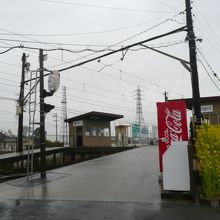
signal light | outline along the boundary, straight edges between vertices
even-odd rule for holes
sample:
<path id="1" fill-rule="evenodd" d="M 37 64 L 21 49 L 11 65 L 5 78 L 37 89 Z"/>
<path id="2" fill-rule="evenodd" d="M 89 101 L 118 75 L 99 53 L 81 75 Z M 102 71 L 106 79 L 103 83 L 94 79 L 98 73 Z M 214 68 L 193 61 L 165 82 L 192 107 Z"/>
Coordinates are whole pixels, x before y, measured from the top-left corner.
<path id="1" fill-rule="evenodd" d="M 44 103 L 44 112 L 47 113 L 51 111 L 51 110 L 55 108 L 55 106 L 53 105 L 48 104 Z"/>

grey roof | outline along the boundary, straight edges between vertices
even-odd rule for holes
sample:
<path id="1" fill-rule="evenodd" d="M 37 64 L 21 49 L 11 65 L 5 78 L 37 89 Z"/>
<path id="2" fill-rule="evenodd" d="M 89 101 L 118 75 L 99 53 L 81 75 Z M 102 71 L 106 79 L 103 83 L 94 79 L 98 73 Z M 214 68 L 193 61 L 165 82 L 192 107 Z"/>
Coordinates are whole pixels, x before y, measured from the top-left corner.
<path id="1" fill-rule="evenodd" d="M 67 119 L 64 121 L 69 122 L 76 121 L 85 119 L 100 120 L 104 120 L 111 121 L 125 117 L 123 115 L 108 113 L 92 111 L 90 112 Z"/>

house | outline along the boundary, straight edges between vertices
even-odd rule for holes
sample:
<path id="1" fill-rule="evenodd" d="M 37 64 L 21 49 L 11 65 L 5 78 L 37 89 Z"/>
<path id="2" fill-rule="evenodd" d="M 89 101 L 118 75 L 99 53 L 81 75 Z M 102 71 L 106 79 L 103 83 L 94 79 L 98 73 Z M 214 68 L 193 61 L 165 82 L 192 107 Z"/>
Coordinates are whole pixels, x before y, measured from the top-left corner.
<path id="1" fill-rule="evenodd" d="M 4 136 L 4 138 L 2 139 L 0 139 L 0 152 L 16 152 L 17 146 L 17 137 L 12 137 Z M 32 143 L 32 139 L 28 137 L 24 137 L 23 140 L 23 149 L 26 150 L 27 146 L 27 145 L 31 145 Z"/>

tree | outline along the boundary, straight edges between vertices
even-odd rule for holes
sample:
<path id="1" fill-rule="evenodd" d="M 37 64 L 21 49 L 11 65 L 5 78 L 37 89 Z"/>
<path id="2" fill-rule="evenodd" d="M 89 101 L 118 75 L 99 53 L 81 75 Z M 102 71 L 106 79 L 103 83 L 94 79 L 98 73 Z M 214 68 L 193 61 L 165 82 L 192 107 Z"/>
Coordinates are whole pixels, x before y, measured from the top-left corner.
<path id="1" fill-rule="evenodd" d="M 35 129 L 33 133 L 34 139 L 34 143 L 32 144 L 36 145 L 40 145 L 40 127 L 39 127 Z M 46 132 L 45 130 L 45 134 L 46 136 Z"/>
<path id="2" fill-rule="evenodd" d="M 23 126 L 23 136 L 26 137 L 28 136 L 29 132 L 29 127 L 27 126 Z"/>
<path id="3" fill-rule="evenodd" d="M 8 131 L 4 131 L 4 135 L 7 137 L 15 137 L 15 136 L 11 130 L 9 129 Z"/>

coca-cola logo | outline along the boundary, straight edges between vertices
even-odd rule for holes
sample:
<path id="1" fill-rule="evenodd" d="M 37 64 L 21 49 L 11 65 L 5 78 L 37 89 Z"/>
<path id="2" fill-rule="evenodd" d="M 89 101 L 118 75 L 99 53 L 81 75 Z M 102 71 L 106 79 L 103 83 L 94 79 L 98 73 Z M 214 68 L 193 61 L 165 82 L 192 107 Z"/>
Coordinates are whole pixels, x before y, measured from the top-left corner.
<path id="1" fill-rule="evenodd" d="M 168 145 L 169 145 L 170 145 L 171 141 L 182 141 L 182 115 L 181 111 L 177 110 L 174 110 L 170 111 L 167 107 L 165 110 L 165 122 L 166 128 L 164 132 L 164 135 L 166 139 L 165 143 Z M 170 146 L 166 146 L 168 147 Z"/>

